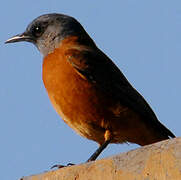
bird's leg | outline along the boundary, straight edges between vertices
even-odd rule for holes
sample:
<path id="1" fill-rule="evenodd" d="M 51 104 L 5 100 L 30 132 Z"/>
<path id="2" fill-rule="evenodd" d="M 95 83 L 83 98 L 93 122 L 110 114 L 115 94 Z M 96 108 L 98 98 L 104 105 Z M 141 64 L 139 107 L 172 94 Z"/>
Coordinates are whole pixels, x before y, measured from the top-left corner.
<path id="1" fill-rule="evenodd" d="M 110 130 L 106 130 L 104 135 L 105 141 L 104 143 L 99 146 L 99 147 L 91 156 L 86 162 L 88 162 L 96 160 L 96 159 L 100 154 L 108 145 L 111 141 L 112 138 Z M 66 165 L 54 165 L 52 168 L 51 166 L 51 170 L 53 168 L 61 168 L 74 165 L 76 164 L 69 163 Z"/>
<path id="2" fill-rule="evenodd" d="M 105 142 L 101 145 L 99 147 L 91 156 L 86 162 L 88 162 L 96 160 L 96 159 L 100 154 L 108 145 L 111 141 L 111 134 L 109 130 L 106 130 L 104 135 L 105 139 Z"/>
<path id="3" fill-rule="evenodd" d="M 96 159 L 100 154 L 107 146 L 110 142 L 110 140 L 105 141 L 100 147 L 99 145 L 99 147 L 91 156 L 86 162 L 88 162 L 96 160 Z"/>

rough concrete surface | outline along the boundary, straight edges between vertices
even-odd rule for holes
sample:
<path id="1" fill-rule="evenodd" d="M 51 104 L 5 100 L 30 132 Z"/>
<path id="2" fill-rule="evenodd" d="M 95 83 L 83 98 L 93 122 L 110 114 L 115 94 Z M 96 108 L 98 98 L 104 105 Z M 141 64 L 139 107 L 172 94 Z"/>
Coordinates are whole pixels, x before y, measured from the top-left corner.
<path id="1" fill-rule="evenodd" d="M 46 172 L 41 174 L 25 177 L 20 180 L 181 180 L 181 138 L 176 138 L 168 140 L 146 146 L 131 151 L 107 158 L 88 163 L 83 164 L 64 168 L 52 171 Z"/>

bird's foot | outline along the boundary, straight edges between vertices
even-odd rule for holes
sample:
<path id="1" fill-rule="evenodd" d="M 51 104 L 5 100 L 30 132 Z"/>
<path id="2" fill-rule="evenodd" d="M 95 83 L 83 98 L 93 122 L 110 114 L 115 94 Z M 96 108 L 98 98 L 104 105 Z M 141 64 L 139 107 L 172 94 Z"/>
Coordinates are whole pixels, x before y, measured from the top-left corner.
<path id="1" fill-rule="evenodd" d="M 57 164 L 51 167 L 51 169 L 55 168 L 59 168 L 58 169 L 66 167 L 76 165 L 72 163 L 68 163 L 67 165 L 63 165 Z"/>

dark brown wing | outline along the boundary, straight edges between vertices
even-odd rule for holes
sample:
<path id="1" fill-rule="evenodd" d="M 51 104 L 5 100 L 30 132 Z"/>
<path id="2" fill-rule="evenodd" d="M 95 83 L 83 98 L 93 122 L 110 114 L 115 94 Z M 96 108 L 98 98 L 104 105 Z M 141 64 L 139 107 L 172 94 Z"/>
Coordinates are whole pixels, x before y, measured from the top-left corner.
<path id="1" fill-rule="evenodd" d="M 176 136 L 172 132 L 159 122 L 156 116 L 148 104 L 144 99 L 131 85 L 120 70 L 117 67 L 104 53 L 97 48 L 89 50 L 71 50 L 71 58 L 68 59 L 71 64 L 85 77 L 91 82 L 96 84 L 102 91 L 118 101 L 122 104 L 130 108 L 141 115 L 148 127 L 154 128 L 158 131 L 161 132 L 163 137 L 167 138 Z"/>

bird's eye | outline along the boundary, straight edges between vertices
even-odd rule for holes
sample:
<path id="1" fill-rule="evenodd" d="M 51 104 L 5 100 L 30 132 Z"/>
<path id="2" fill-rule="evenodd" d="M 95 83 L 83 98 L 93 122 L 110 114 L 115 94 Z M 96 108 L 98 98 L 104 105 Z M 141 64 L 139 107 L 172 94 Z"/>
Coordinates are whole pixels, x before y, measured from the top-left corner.
<path id="1" fill-rule="evenodd" d="M 40 37 L 41 36 L 43 32 L 43 28 L 39 25 L 36 25 L 32 27 L 31 32 L 34 37 Z"/>

